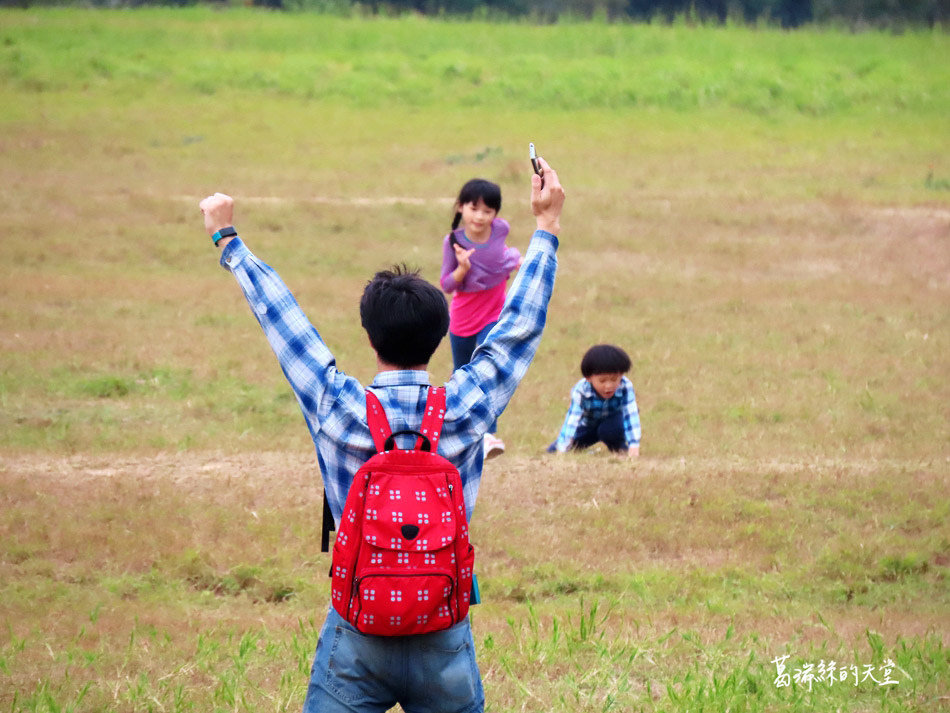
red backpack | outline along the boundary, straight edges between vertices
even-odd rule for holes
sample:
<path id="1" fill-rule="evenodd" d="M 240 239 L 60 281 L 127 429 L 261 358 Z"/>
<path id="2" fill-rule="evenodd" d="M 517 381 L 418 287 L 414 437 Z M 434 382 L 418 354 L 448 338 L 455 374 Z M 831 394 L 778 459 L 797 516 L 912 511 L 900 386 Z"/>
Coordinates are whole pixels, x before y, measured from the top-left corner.
<path id="1" fill-rule="evenodd" d="M 427 633 L 451 627 L 466 617 L 471 600 L 474 550 L 469 541 L 464 496 L 460 476 L 455 466 L 436 452 L 445 414 L 445 388 L 430 387 L 420 431 L 392 431 L 378 397 L 366 391 L 368 423 L 377 452 L 357 471 L 348 493 L 332 554 L 332 604 L 339 614 L 362 633 L 383 636 L 401 636 Z M 418 435 L 414 449 L 404 450 L 395 447 L 395 436 L 405 433 Z"/>

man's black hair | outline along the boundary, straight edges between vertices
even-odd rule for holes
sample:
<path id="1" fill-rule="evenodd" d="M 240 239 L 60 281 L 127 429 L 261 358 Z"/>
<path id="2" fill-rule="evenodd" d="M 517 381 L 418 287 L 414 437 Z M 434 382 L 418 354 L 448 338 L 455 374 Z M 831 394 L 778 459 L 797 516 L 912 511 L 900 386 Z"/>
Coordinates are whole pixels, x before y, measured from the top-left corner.
<path id="1" fill-rule="evenodd" d="M 631 360 L 624 350 L 616 346 L 604 344 L 594 346 L 587 350 L 581 362 L 581 373 L 586 378 L 600 374 L 627 373 L 631 367 Z"/>
<path id="2" fill-rule="evenodd" d="M 452 231 L 458 228 L 462 215 L 460 210 L 461 206 L 470 203 L 477 204 L 480 199 L 490 208 L 500 213 L 502 203 L 501 190 L 497 184 L 484 179 L 470 179 L 461 189 L 456 202 L 456 211 L 452 225 Z"/>
<path id="3" fill-rule="evenodd" d="M 361 322 L 369 337 L 371 344 L 383 361 L 394 366 L 406 368 L 427 364 L 448 330 L 449 322 L 448 306 L 443 292 L 422 278 L 417 272 L 402 265 L 376 273 L 366 286 L 360 302 Z"/>

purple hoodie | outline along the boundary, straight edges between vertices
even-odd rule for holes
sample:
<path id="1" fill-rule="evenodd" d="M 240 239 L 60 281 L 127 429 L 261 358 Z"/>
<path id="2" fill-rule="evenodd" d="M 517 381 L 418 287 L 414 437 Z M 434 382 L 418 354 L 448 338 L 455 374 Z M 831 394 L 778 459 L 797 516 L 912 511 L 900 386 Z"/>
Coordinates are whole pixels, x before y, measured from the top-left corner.
<path id="1" fill-rule="evenodd" d="M 509 232 L 509 224 L 504 219 L 496 218 L 492 221 L 490 238 L 484 243 L 471 242 L 464 234 L 464 229 L 460 227 L 445 237 L 443 243 L 443 259 L 440 284 L 444 292 L 451 293 L 457 290 L 463 292 L 476 292 L 492 288 L 505 281 L 518 266 L 521 256 L 517 248 L 507 246 L 505 242 Z M 471 267 L 460 285 L 451 275 L 459 265 L 450 239 L 453 234 L 461 247 L 475 250 L 470 259 Z"/>

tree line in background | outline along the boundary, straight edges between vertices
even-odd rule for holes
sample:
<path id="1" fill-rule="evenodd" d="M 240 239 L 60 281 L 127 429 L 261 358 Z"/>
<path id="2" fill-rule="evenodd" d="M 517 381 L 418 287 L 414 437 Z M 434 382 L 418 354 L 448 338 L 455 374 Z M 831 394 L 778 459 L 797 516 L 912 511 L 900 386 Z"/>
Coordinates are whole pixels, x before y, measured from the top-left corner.
<path id="1" fill-rule="evenodd" d="M 611 21 L 629 21 L 672 22 L 680 18 L 697 22 L 719 24 L 732 20 L 752 24 L 763 22 L 793 28 L 811 23 L 826 24 L 842 24 L 855 28 L 865 27 L 946 26 L 950 23 L 950 0 L 0 0 L 0 7 L 20 7 L 62 5 L 86 5 L 99 7 L 182 6 L 204 3 L 249 5 L 279 10 L 328 12 L 336 14 L 378 14 L 395 15 L 409 13 L 428 15 L 491 18 L 527 18 L 542 22 L 556 22 L 559 18 L 604 19 Z"/>

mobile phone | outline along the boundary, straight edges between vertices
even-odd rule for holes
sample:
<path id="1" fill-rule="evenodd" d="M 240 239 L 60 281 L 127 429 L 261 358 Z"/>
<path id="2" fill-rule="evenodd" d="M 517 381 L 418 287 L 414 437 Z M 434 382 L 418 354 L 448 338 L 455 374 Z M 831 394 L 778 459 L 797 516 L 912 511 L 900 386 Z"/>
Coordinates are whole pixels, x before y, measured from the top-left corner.
<path id="1" fill-rule="evenodd" d="M 537 156 L 537 155 L 534 143 L 529 143 L 529 157 L 535 174 L 539 175 L 541 179 L 541 186 L 544 187 L 544 173 Z"/>

